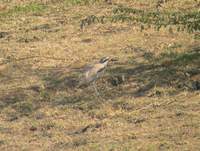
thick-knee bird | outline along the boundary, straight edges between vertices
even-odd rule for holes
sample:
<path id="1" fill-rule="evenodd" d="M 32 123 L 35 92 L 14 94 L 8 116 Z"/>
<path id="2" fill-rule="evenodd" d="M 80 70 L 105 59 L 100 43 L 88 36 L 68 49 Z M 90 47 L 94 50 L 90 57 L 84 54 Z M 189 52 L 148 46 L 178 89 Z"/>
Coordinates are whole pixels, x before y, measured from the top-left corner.
<path id="1" fill-rule="evenodd" d="M 87 85 L 91 83 L 93 83 L 94 88 L 97 94 L 99 94 L 96 88 L 95 81 L 102 76 L 103 73 L 105 69 L 106 68 L 109 61 L 109 57 L 102 57 L 104 58 L 100 59 L 99 63 L 97 63 L 93 65 L 87 69 L 86 70 L 84 73 L 84 76 L 80 82 L 79 86 L 80 84 L 80 86 Z"/>

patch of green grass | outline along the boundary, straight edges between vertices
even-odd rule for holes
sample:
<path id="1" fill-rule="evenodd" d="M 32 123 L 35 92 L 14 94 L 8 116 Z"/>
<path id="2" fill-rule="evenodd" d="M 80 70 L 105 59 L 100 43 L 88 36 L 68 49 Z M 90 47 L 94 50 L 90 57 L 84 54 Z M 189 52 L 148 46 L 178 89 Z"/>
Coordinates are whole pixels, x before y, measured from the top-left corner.
<path id="1" fill-rule="evenodd" d="M 101 145 L 97 143 L 93 143 L 92 145 L 91 143 L 90 149 L 94 151 L 100 151 L 100 149 Z"/>
<path id="2" fill-rule="evenodd" d="M 200 34 L 196 33 L 198 34 L 195 34 L 194 39 L 195 39 L 199 40 L 200 38 Z"/>
<path id="3" fill-rule="evenodd" d="M 40 101 L 46 102 L 50 101 L 51 98 L 50 97 L 49 93 L 47 91 L 43 90 L 40 92 Z"/>
<path id="4" fill-rule="evenodd" d="M 34 108 L 33 104 L 30 102 L 20 102 L 16 104 L 15 103 L 14 107 L 16 111 L 20 113 L 20 115 L 24 115 L 27 116 L 31 114 L 33 112 Z"/>
<path id="5" fill-rule="evenodd" d="M 163 62 L 161 61 L 168 59 L 166 60 L 170 60 L 172 64 L 179 65 L 187 65 L 191 64 L 190 65 L 198 63 L 197 64 L 200 62 L 200 53 L 198 51 L 194 52 L 193 51 L 191 52 L 178 53 L 174 51 L 171 50 L 163 53 L 161 53 L 159 57 L 154 60 L 159 61 Z"/>
<path id="6" fill-rule="evenodd" d="M 196 63 L 194 62 L 198 61 L 199 63 L 200 57 L 200 53 L 196 52 L 194 53 L 184 53 L 176 56 L 175 60 L 173 61 L 176 63 L 185 65 L 184 64 Z"/>
<path id="7" fill-rule="evenodd" d="M 99 0 L 65 0 L 65 4 L 68 6 L 79 5 L 86 5 L 93 4 L 97 2 L 99 2 Z"/>
<path id="8" fill-rule="evenodd" d="M 171 58 L 176 58 L 177 54 L 178 56 L 177 52 L 171 50 L 167 50 L 166 52 L 161 53 L 159 57 L 160 59 Z"/>
<path id="9" fill-rule="evenodd" d="M 200 21 L 195 18 L 199 18 L 199 12 L 198 10 L 194 10 L 189 12 L 175 11 L 169 10 L 171 11 L 163 11 L 161 12 L 153 10 L 153 11 L 139 9 L 137 8 L 128 7 L 121 5 L 119 5 L 119 6 L 113 9 L 112 14 L 99 16 L 94 15 L 90 15 L 80 21 L 80 27 L 81 29 L 86 26 L 88 26 L 92 24 L 99 23 L 103 24 L 106 23 L 115 23 L 119 22 L 121 23 L 128 22 L 132 22 L 137 23 L 138 27 L 139 25 L 142 32 L 145 28 L 146 29 L 154 27 L 154 29 L 158 31 L 162 28 L 167 28 L 168 26 L 170 33 L 171 31 L 172 33 L 173 29 L 172 27 L 176 27 L 175 29 L 179 32 L 186 31 L 190 33 L 200 30 L 199 22 Z"/>
<path id="10" fill-rule="evenodd" d="M 3 133 L 9 133 L 10 132 L 10 128 L 5 127 L 1 125 L 0 126 L 0 132 Z M 0 139 L 0 141 L 1 141 L 1 140 Z M 0 142 L 0 144 L 1 144 L 1 143 Z"/>
<path id="11" fill-rule="evenodd" d="M 50 130 L 50 129 L 55 127 L 56 125 L 57 124 L 52 121 L 47 120 L 44 124 L 41 125 L 42 130 Z"/>
<path id="12" fill-rule="evenodd" d="M 0 146 L 5 144 L 5 141 L 4 140 L 0 140 Z"/>
<path id="13" fill-rule="evenodd" d="M 156 144 L 149 144 L 146 146 L 146 150 L 149 151 L 153 151 L 158 150 L 158 148 Z"/>
<path id="14" fill-rule="evenodd" d="M 42 4 L 34 3 L 29 3 L 31 4 L 23 5 L 16 6 L 9 10 L 5 12 L 1 12 L 0 15 L 0 17 L 4 17 L 15 16 L 20 14 L 29 13 L 39 13 L 43 11 L 48 7 Z"/>

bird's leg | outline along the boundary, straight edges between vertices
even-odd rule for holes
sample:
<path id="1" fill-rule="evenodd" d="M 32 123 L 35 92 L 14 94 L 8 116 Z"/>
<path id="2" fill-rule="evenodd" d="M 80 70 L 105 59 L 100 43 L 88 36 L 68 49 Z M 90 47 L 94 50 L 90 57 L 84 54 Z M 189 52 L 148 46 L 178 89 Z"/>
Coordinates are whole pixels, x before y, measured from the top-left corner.
<path id="1" fill-rule="evenodd" d="M 93 81 L 93 85 L 96 95 L 99 96 L 100 95 L 96 87 L 96 83 L 94 82 Z"/>
<path id="2" fill-rule="evenodd" d="M 101 100 L 105 100 L 100 96 L 100 94 L 97 89 L 96 87 L 96 83 L 94 82 L 93 81 L 93 86 L 97 97 Z"/>

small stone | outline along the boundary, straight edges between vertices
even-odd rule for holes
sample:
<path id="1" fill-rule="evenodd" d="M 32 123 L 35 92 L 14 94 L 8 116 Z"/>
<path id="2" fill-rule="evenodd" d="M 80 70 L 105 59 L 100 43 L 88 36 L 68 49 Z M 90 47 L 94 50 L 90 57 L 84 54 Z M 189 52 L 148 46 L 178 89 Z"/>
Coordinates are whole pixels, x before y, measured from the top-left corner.
<path id="1" fill-rule="evenodd" d="M 31 126 L 29 130 L 32 131 L 36 131 L 37 129 L 37 127 L 33 126 Z"/>

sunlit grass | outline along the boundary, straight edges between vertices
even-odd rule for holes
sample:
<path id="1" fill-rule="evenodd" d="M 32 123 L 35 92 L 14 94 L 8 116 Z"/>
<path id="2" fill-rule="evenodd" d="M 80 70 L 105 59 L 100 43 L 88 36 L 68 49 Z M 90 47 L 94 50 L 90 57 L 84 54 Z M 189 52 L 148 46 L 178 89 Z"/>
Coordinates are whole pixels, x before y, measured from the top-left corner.
<path id="1" fill-rule="evenodd" d="M 200 136 L 199 125 L 199 92 L 185 87 L 186 82 L 190 82 L 190 73 L 198 73 L 200 62 L 199 49 L 188 49 L 195 43 L 199 44 L 193 37 L 191 33 L 181 32 L 175 32 L 169 33 L 166 28 L 156 31 L 150 28 L 141 32 L 138 25 L 130 22 L 107 23 L 99 25 L 95 24 L 81 30 L 79 28 L 79 21 L 89 15 L 109 15 L 115 7 L 121 4 L 139 9 L 154 7 L 155 1 L 133 0 L 112 1 L 111 5 L 99 0 L 54 0 L 42 1 L 32 0 L 34 3 L 16 0 L 11 0 L 14 4 L 7 10 L 2 10 L 0 17 L 5 17 L 0 24 L 0 46 L 0 132 L 0 150 L 72 150 L 76 151 L 85 150 L 104 151 L 159 150 L 183 150 L 187 148 L 194 150 L 200 150 L 198 140 Z M 96 94 L 92 84 L 81 88 L 76 85 L 84 73 L 84 68 L 97 62 L 104 56 L 110 56 L 111 60 L 103 75 L 96 82 L 96 86 L 100 95 Z M 179 6 L 180 1 L 167 1 Z"/>
<path id="2" fill-rule="evenodd" d="M 93 4 L 97 2 L 99 2 L 99 0 L 66 0 L 64 1 L 65 5 L 69 6 L 72 5 L 70 6 L 75 5 L 86 5 Z"/>
<path id="3" fill-rule="evenodd" d="M 0 12 L 0 17 L 4 17 L 15 16 L 20 14 L 31 13 L 39 13 L 44 11 L 44 10 L 48 7 L 42 4 L 36 3 L 29 3 L 31 4 L 21 5 L 15 6 L 12 8 L 4 12 Z"/>

